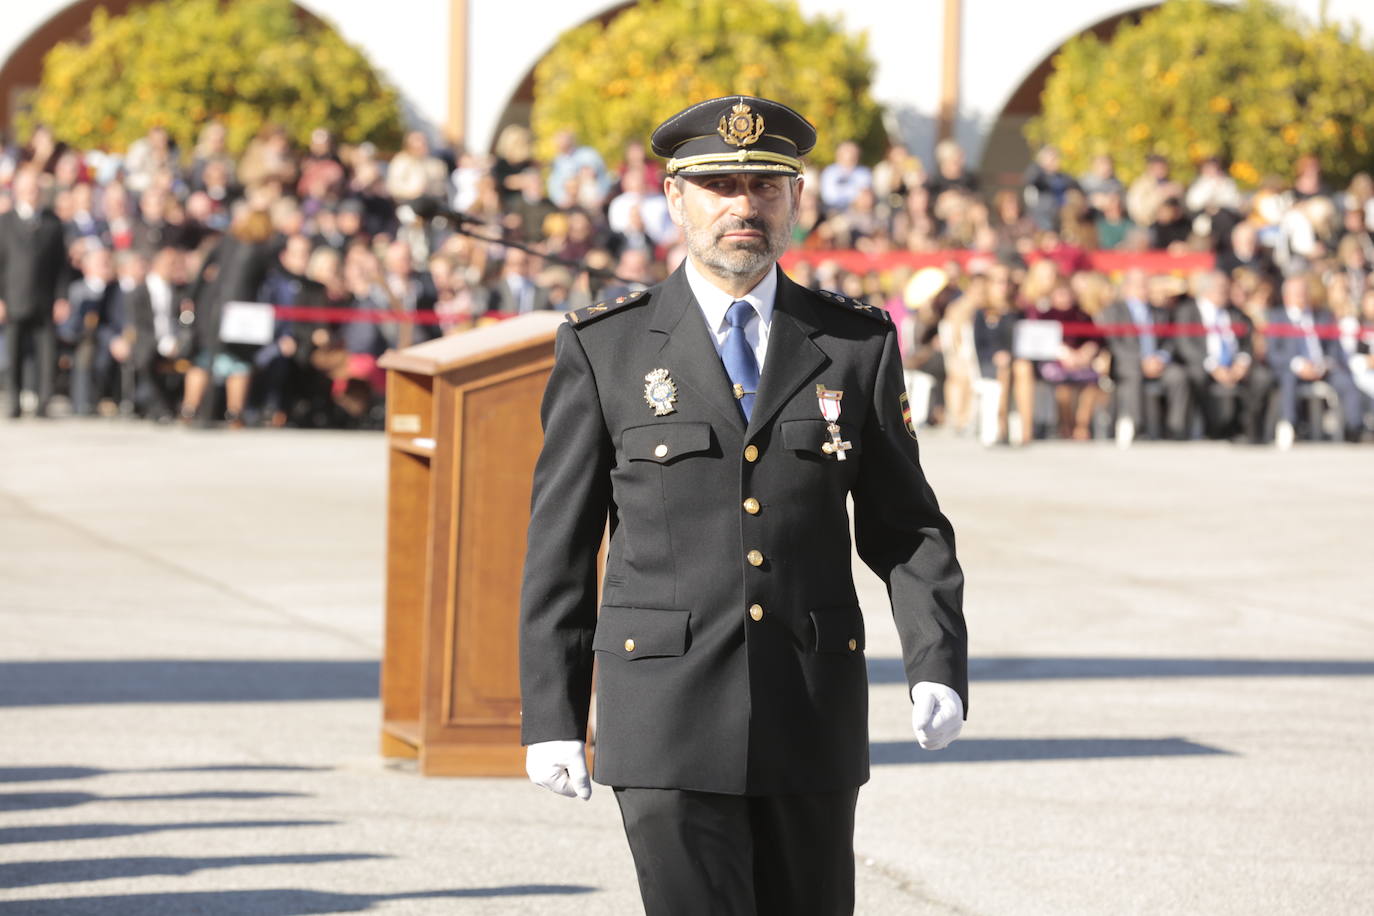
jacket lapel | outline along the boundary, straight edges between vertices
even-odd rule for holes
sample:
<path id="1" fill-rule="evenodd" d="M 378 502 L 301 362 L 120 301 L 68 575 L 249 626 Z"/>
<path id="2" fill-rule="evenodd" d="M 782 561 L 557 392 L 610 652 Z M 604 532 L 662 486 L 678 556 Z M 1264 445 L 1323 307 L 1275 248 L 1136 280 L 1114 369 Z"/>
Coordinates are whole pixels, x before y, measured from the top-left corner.
<path id="1" fill-rule="evenodd" d="M 778 285 L 766 356 L 758 393 L 746 436 L 751 437 L 774 417 L 803 384 L 811 380 L 829 358 L 810 338 L 820 333 L 813 306 L 807 294 L 778 268 Z"/>
<path id="2" fill-rule="evenodd" d="M 663 337 L 659 353 L 662 365 L 675 379 L 691 388 L 698 397 L 713 408 L 737 430 L 744 430 L 744 418 L 731 392 L 731 384 L 711 338 L 701 311 L 686 279 L 684 268 L 680 267 L 664 282 L 661 294 L 656 297 L 650 331 Z"/>

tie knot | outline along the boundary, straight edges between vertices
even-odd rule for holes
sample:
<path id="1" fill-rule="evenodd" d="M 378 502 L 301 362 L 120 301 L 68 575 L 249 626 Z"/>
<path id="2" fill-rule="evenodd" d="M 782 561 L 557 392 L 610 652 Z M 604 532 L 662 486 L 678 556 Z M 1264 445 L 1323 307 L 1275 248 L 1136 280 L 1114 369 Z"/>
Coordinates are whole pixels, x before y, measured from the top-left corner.
<path id="1" fill-rule="evenodd" d="M 755 313 L 751 304 L 743 299 L 732 303 L 725 315 L 729 326 L 742 330 Z"/>

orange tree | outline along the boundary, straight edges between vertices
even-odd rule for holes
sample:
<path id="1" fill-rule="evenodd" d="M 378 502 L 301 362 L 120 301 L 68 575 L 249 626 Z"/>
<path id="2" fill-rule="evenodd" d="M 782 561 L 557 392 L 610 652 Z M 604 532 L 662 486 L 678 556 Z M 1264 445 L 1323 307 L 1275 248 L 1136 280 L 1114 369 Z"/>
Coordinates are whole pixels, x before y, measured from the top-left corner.
<path id="1" fill-rule="evenodd" d="M 1054 143 L 1060 148 L 1067 170 L 1081 172 L 1095 153 L 1110 153 L 1125 176 L 1138 175 L 1147 154 L 1161 154 L 1185 178 L 1203 158 L 1218 156 L 1229 164 L 1232 175 L 1244 186 L 1254 186 L 1265 174 L 1291 175 L 1296 158 L 1306 153 L 1318 157 L 1326 174 L 1339 181 L 1374 165 L 1374 126 L 1368 123 L 1370 99 L 1374 97 L 1374 55 L 1357 30 L 1331 23 L 1313 24 L 1269 0 L 1247 0 L 1234 8 L 1201 0 L 1170 0 L 1135 23 L 1123 24 L 1106 43 L 1087 33 L 1070 40 L 1056 57 L 1042 98 L 1043 114 L 1027 125 L 1026 135 L 1031 144 Z"/>
<path id="2" fill-rule="evenodd" d="M 666 117 L 699 100 L 736 93 L 768 97 L 792 106 L 821 129 L 814 161 L 828 163 L 838 142 L 856 139 L 870 158 L 881 154 L 886 139 L 879 107 L 869 93 L 874 67 L 865 36 L 846 34 L 838 18 L 803 18 L 793 0 L 642 0 L 604 25 L 594 21 L 566 32 L 536 68 L 532 123 L 541 156 L 551 156 L 553 134 L 569 128 L 612 163 L 618 162 L 628 140 L 647 141 L 652 129 Z"/>
<path id="3" fill-rule="evenodd" d="M 297 142 L 306 142 L 311 129 L 324 125 L 346 142 L 372 141 L 386 149 L 396 148 L 402 130 L 398 94 L 381 81 L 361 52 L 320 21 L 299 16 L 290 0 L 159 0 L 111 17 L 100 7 L 91 18 L 89 40 L 57 44 L 45 57 L 42 80 L 26 115 L 27 125 L 47 123 L 58 138 L 81 148 L 123 149 L 154 125 L 164 126 L 182 149 L 189 149 L 204 122 L 217 118 L 226 125 L 230 149 L 240 151 L 265 122 L 281 124 Z"/>

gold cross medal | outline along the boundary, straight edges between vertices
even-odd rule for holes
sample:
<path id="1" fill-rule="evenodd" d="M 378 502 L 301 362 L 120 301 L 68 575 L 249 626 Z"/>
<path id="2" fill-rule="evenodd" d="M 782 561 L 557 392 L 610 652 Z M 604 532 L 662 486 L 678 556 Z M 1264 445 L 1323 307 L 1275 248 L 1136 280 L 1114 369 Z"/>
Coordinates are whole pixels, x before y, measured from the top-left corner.
<path id="1" fill-rule="evenodd" d="M 816 389 L 821 415 L 827 422 L 827 431 L 831 436 L 830 440 L 823 442 L 820 449 L 826 454 L 835 456 L 836 460 L 843 461 L 847 459 L 846 452 L 852 448 L 851 442 L 841 440 L 838 422 L 841 411 L 840 403 L 844 393 L 840 390 L 830 390 L 818 384 Z"/>
<path id="2" fill-rule="evenodd" d="M 669 375 L 668 370 L 661 368 L 657 368 L 645 375 L 644 400 L 653 410 L 655 416 L 665 416 L 674 412 L 677 395 L 676 385 Z"/>

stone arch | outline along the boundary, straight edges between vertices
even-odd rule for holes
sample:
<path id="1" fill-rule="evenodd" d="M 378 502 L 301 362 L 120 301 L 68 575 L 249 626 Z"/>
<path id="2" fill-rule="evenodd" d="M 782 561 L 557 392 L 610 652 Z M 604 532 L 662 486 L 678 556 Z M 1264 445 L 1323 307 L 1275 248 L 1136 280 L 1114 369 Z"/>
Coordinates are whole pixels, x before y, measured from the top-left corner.
<path id="1" fill-rule="evenodd" d="M 980 168 L 984 183 L 989 189 L 1004 187 L 1019 187 L 1021 178 L 1033 155 L 1021 130 L 1027 122 L 1041 111 L 1041 95 L 1052 69 L 1052 60 L 1070 37 L 1059 43 L 1035 65 L 1010 93 L 994 118 L 984 144 Z M 1138 21 L 1143 14 L 1157 7 L 1160 3 L 1147 3 L 1133 9 L 1110 16 L 1080 30 L 1074 34 L 1092 33 L 1102 40 L 1108 40 L 1122 24 Z"/>
<path id="2" fill-rule="evenodd" d="M 40 84 L 44 56 L 59 42 L 82 39 L 87 35 L 92 14 L 99 7 L 104 7 L 111 16 L 120 16 L 136 3 L 147 0 L 75 0 L 54 12 L 26 36 L 0 65 L 0 131 L 9 135 L 16 114 L 23 109 L 27 96 Z M 296 2 L 295 7 L 297 15 L 309 20 L 321 21 L 315 13 Z"/>
<path id="3" fill-rule="evenodd" d="M 490 146 L 494 146 L 500 131 L 510 124 L 530 125 L 534 97 L 534 81 L 537 65 L 553 50 L 550 44 L 535 58 L 510 94 L 490 134 Z M 622 0 L 611 5 L 599 13 L 567 26 L 568 30 L 591 22 L 599 22 L 604 27 L 626 10 L 636 5 L 639 0 Z M 493 152 L 490 148 L 485 152 Z"/>

